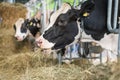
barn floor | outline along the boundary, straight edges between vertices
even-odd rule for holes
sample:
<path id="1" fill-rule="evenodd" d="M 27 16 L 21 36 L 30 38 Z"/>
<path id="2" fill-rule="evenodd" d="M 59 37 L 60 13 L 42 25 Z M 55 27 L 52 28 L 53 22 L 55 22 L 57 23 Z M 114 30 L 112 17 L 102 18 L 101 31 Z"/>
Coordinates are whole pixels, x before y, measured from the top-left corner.
<path id="1" fill-rule="evenodd" d="M 120 80 L 120 64 L 114 64 L 116 63 L 105 65 L 96 65 L 98 66 L 91 65 L 85 60 L 79 60 L 75 61 L 71 64 L 64 64 L 60 66 L 57 64 L 57 60 L 54 60 L 50 57 L 52 56 L 48 56 L 41 54 L 39 50 L 35 52 L 32 52 L 30 51 L 26 41 L 18 43 L 14 38 L 14 31 L 12 26 L 19 16 L 20 18 L 22 11 L 19 15 L 19 12 L 18 13 L 17 15 L 13 14 L 18 10 L 18 11 L 21 11 L 21 4 L 16 10 L 16 6 L 18 6 L 18 4 L 15 4 L 14 6 L 7 3 L 8 4 L 4 3 L 0 4 L 0 16 L 2 16 L 4 21 L 0 24 L 0 80 Z M 8 9 L 13 10 L 13 12 L 11 11 L 12 13 L 7 13 L 7 10 L 2 8 L 4 7 L 3 6 L 7 8 Z M 24 15 L 24 10 L 23 9 L 23 13 Z M 23 15 L 22 15 L 23 18 L 25 16 Z M 8 21 L 8 22 L 5 21 L 9 20 Z M 12 21 L 12 22 L 9 21 L 13 20 Z M 15 12 L 14 11 L 15 9 Z"/>

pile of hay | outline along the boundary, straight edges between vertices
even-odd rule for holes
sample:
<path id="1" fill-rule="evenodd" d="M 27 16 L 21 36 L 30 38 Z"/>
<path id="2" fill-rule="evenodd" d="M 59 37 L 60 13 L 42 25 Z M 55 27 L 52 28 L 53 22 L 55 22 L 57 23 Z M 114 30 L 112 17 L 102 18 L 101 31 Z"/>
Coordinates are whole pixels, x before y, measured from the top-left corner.
<path id="1" fill-rule="evenodd" d="M 18 43 L 15 39 L 14 36 L 15 32 L 13 28 L 13 26 L 17 19 L 21 17 L 24 18 L 26 17 L 26 13 L 27 11 L 23 4 L 17 3 L 13 4 L 7 3 L 2 2 L 4 3 L 0 3 L 0 17 L 2 17 L 2 23 L 0 23 L 0 53 L 1 53 L 0 55 L 9 55 L 13 54 L 18 53 L 23 50 L 24 53 L 27 49 L 28 51 L 28 46 L 24 45 L 28 43 L 24 42 L 26 41 Z"/>
<path id="2" fill-rule="evenodd" d="M 80 61 L 77 61 L 80 63 L 78 64 L 73 63 L 69 65 L 64 64 L 60 66 L 54 61 L 53 62 L 51 57 L 47 57 L 47 58 L 43 55 L 40 54 L 40 52 L 35 52 L 37 53 L 23 53 L 14 55 L 7 57 L 1 57 L 0 64 L 0 79 L 3 80 L 118 80 L 120 79 L 119 74 L 120 76 L 120 64 L 113 64 L 111 65 L 109 64 L 105 66 L 106 65 L 97 65 L 99 66 L 89 65 L 84 63 Z"/>
<path id="3" fill-rule="evenodd" d="M 0 18 L 1 16 L 3 20 L 2 24 L 3 22 L 2 26 L 0 26 L 1 27 L 4 27 L 11 28 L 15 22 L 19 17 L 25 18 L 26 17 L 26 13 L 27 11 L 25 7 L 24 6 L 24 5 L 17 3 L 13 4 L 7 3 L 2 2 L 4 3 L 0 3 Z"/>

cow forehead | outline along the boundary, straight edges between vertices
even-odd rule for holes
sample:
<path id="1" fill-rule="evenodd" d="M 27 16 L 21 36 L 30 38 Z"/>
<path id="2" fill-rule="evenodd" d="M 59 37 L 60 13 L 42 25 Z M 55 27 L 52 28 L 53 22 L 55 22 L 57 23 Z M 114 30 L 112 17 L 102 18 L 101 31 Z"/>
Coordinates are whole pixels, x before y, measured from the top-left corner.
<path id="1" fill-rule="evenodd" d="M 16 22 L 15 24 L 16 28 L 20 28 L 23 23 L 24 23 L 24 19 L 23 18 L 19 18 Z"/>
<path id="2" fill-rule="evenodd" d="M 63 3 L 59 10 L 58 10 L 51 15 L 50 19 L 50 23 L 47 28 L 47 29 L 53 26 L 53 25 L 57 19 L 59 15 L 65 13 L 70 9 L 71 9 L 71 6 L 69 4 L 65 3 Z"/>

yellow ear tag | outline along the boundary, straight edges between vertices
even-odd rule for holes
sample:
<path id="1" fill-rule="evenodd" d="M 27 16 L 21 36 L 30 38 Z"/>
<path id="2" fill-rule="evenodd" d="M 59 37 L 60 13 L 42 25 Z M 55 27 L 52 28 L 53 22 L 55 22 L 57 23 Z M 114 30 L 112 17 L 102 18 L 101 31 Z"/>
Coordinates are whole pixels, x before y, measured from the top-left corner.
<path id="1" fill-rule="evenodd" d="M 34 23 L 30 22 L 30 26 L 31 25 Z"/>
<path id="2" fill-rule="evenodd" d="M 89 13 L 86 12 L 82 15 L 85 17 L 89 16 Z"/>

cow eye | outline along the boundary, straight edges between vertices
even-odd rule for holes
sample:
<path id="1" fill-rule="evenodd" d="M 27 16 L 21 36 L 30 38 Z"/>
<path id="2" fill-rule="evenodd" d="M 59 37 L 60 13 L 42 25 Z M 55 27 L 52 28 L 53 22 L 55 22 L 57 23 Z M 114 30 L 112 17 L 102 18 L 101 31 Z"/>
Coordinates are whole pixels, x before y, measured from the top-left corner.
<path id="1" fill-rule="evenodd" d="M 28 32 L 27 31 L 27 25 L 26 27 L 23 23 L 21 27 L 21 32 L 24 33 Z"/>
<path id="2" fill-rule="evenodd" d="M 61 23 L 64 23 L 64 20 L 60 20 Z"/>

